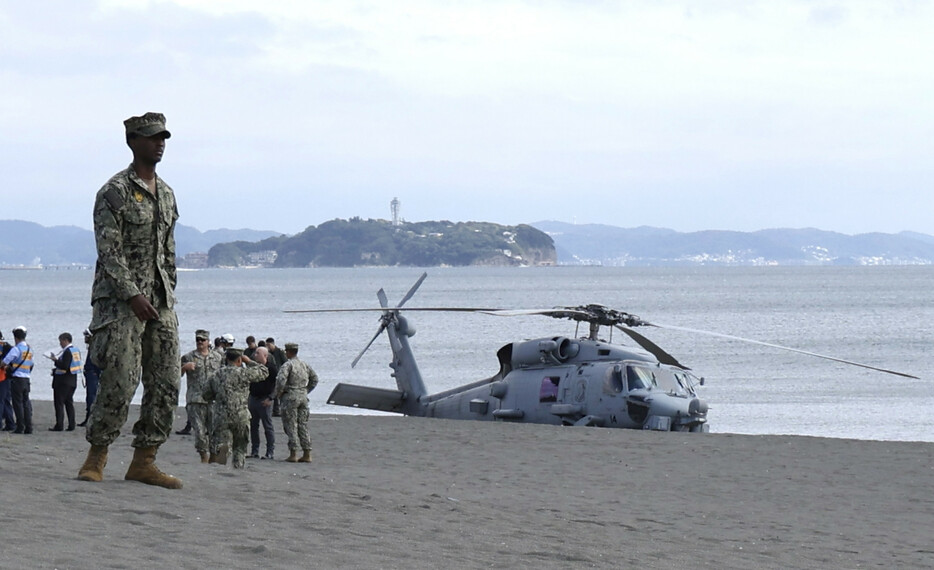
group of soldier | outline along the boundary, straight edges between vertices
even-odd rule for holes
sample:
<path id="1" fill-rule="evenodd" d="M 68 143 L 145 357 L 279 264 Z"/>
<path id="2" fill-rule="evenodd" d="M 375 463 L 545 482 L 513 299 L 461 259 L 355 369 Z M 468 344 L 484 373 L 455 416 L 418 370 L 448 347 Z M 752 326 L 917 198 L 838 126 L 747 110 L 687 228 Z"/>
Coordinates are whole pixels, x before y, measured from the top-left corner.
<path id="1" fill-rule="evenodd" d="M 288 438 L 289 462 L 311 462 L 311 439 L 307 429 L 308 415 L 307 393 L 316 387 L 319 379 L 313 369 L 297 357 L 299 345 L 287 342 L 284 351 L 276 346 L 273 337 L 257 343 L 252 336 L 247 337 L 247 349 L 235 349 L 233 335 L 226 334 L 216 339 L 212 348 L 208 331 L 199 329 L 195 335 L 196 348 L 181 357 L 181 373 L 187 377 L 186 408 L 189 424 L 177 434 L 194 434 L 195 447 L 203 462 L 226 464 L 229 454 L 234 468 L 244 468 L 247 444 L 251 444 L 250 458 L 274 459 L 275 437 L 272 415 L 281 416 L 284 431 Z M 53 361 L 52 381 L 55 422 L 49 431 L 74 431 L 76 427 L 86 425 L 97 390 L 100 370 L 89 358 L 82 360 L 81 351 L 72 344 L 72 336 L 66 332 L 59 335 L 60 353 L 45 355 Z M 14 343 L 7 343 L 0 334 L 4 366 L 0 371 L 0 422 L 3 430 L 26 434 L 33 432 L 32 406 L 29 398 L 31 373 L 34 366 L 32 350 L 26 340 L 26 327 L 20 326 L 13 329 Z M 87 408 L 84 422 L 76 424 L 73 396 L 76 390 L 78 374 L 83 368 L 87 393 Z M 266 443 L 265 454 L 260 456 L 259 426 L 263 428 Z M 92 334 L 87 329 L 84 333 L 86 343 L 90 345 Z"/>
<path id="2" fill-rule="evenodd" d="M 317 375 L 312 368 L 298 358 L 298 344 L 286 343 L 284 351 L 276 346 L 273 337 L 257 343 L 253 336 L 247 337 L 247 349 L 234 348 L 234 337 L 228 333 L 218 338 L 212 348 L 209 332 L 200 328 L 195 334 L 196 348 L 181 357 L 181 370 L 187 380 L 186 403 L 188 425 L 177 434 L 193 434 L 196 449 L 203 463 L 226 463 L 229 455 L 234 468 L 244 468 L 249 443 L 251 458 L 274 460 L 275 434 L 272 421 L 273 411 L 278 405 L 284 431 L 288 438 L 289 462 L 311 462 L 311 440 L 307 427 L 309 413 L 307 395 L 318 383 Z M 258 428 L 262 425 L 266 442 L 265 455 L 259 456 L 260 441 Z"/>

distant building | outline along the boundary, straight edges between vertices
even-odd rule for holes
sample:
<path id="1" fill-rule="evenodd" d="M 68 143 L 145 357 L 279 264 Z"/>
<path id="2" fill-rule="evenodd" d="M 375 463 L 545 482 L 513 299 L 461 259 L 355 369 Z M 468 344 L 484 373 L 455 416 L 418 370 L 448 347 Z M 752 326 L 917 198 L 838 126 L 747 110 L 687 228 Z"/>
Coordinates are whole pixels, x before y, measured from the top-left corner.
<path id="1" fill-rule="evenodd" d="M 277 258 L 277 252 L 274 250 L 263 250 L 263 251 L 248 253 L 247 258 L 250 264 L 257 265 L 270 266 L 274 264 Z"/>
<path id="2" fill-rule="evenodd" d="M 177 260 L 177 267 L 191 269 L 200 269 L 208 267 L 208 253 L 204 252 L 193 252 L 183 256 Z"/>

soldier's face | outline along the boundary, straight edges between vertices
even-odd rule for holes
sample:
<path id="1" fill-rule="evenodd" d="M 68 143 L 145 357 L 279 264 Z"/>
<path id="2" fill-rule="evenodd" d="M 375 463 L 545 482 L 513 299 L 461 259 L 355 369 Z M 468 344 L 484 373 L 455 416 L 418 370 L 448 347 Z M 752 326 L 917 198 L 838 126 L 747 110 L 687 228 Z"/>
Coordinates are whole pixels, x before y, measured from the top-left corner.
<path id="1" fill-rule="evenodd" d="M 130 139 L 129 143 L 135 158 L 149 164 L 154 165 L 161 161 L 165 148 L 165 144 L 166 138 L 164 133 L 148 137 L 137 137 Z"/>

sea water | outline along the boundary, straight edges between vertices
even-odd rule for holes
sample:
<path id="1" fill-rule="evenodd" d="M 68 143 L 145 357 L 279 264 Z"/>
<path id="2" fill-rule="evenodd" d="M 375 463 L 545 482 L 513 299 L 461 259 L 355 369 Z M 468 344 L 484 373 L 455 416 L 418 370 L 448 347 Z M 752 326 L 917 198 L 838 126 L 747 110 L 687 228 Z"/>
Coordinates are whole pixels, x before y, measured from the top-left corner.
<path id="1" fill-rule="evenodd" d="M 429 275 L 407 307 L 545 308 L 598 303 L 638 315 L 646 321 L 711 331 L 773 343 L 910 373 L 922 379 L 914 380 L 757 345 L 665 329 L 639 329 L 705 380 L 699 394 L 708 402 L 711 431 L 752 434 L 793 434 L 863 439 L 934 441 L 934 366 L 931 359 L 934 313 L 934 266 L 695 268 L 568 267 L 536 268 L 396 268 L 205 270 L 179 272 L 177 307 L 182 353 L 194 348 L 194 330 L 207 328 L 214 337 L 231 332 L 241 348 L 247 335 L 300 344 L 300 357 L 313 365 L 321 382 L 310 398 L 313 413 L 361 413 L 326 404 L 326 398 L 338 381 L 394 388 L 388 365 L 391 355 L 385 335 L 376 340 L 354 369 L 349 364 L 377 331 L 379 312 L 288 313 L 284 310 L 379 307 L 376 290 L 384 288 L 392 305 L 398 302 L 424 270 Z M 429 391 L 438 392 L 497 372 L 496 350 L 505 343 L 544 336 L 586 334 L 570 321 L 539 316 L 503 317 L 468 313 L 410 312 L 407 316 L 418 332 L 410 341 Z M 81 332 L 90 320 L 91 271 L 0 270 L 0 330 L 9 341 L 13 327 L 23 324 L 29 329 L 28 340 L 36 355 L 31 397 L 51 401 L 51 362 L 40 355 L 58 350 L 57 334 L 68 330 L 82 349 Z M 80 387 L 75 396 L 80 411 L 85 392 Z"/>

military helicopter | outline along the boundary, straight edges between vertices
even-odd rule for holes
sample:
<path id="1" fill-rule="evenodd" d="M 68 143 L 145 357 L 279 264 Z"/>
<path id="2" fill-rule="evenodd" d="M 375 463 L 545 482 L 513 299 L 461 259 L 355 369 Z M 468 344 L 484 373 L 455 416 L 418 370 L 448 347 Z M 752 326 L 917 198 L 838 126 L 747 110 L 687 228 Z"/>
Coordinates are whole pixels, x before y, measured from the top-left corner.
<path id="1" fill-rule="evenodd" d="M 398 390 L 339 383 L 326 400 L 330 404 L 424 417 L 671 431 L 708 432 L 708 404 L 697 395 L 696 387 L 705 381 L 653 342 L 633 329 L 641 326 L 673 329 L 692 333 L 705 334 L 777 348 L 911 378 L 916 376 L 797 349 L 708 331 L 650 323 L 634 315 L 595 304 L 572 307 L 515 310 L 471 307 L 412 307 L 405 311 L 437 311 L 474 312 L 498 316 L 541 315 L 588 324 L 588 334 L 580 338 L 554 336 L 506 344 L 496 352 L 500 368 L 493 376 L 433 395 L 428 393 L 408 340 L 415 332 L 414 326 L 402 314 L 402 307 L 415 293 L 428 274 L 424 272 L 396 306 L 390 307 L 384 289 L 377 291 L 380 309 L 330 309 L 285 311 L 291 313 L 381 311 L 380 324 L 376 333 L 352 362 L 353 368 L 383 331 L 387 332 L 393 357 L 390 365 Z M 639 346 L 631 347 L 612 343 L 612 330 L 620 330 Z M 609 327 L 610 342 L 600 338 L 601 327 Z"/>

